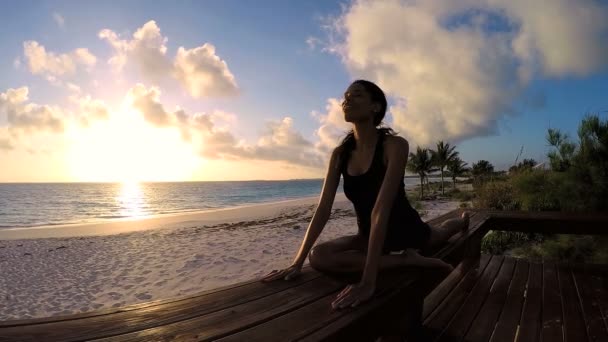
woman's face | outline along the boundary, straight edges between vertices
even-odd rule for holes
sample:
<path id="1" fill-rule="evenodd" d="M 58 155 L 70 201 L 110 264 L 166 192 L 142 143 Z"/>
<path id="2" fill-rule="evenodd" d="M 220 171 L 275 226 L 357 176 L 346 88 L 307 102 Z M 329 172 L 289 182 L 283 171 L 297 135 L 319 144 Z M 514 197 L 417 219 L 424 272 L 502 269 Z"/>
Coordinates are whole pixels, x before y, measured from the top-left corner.
<path id="1" fill-rule="evenodd" d="M 379 104 L 373 103 L 369 94 L 363 85 L 356 83 L 350 85 L 344 94 L 344 100 L 342 104 L 342 108 L 344 113 L 346 122 L 358 122 L 370 120 L 373 120 L 374 113 L 379 110 Z"/>

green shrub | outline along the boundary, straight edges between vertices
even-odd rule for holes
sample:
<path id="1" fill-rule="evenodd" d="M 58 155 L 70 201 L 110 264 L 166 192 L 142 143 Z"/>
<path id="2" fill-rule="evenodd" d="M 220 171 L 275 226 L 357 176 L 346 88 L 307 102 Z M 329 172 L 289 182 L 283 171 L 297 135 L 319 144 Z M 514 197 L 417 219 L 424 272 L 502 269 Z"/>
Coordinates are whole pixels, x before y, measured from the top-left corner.
<path id="1" fill-rule="evenodd" d="M 538 170 L 528 172 L 518 173 L 511 178 L 513 186 L 517 193 L 517 198 L 521 205 L 521 210 L 536 211 L 558 211 L 562 209 L 563 195 L 566 189 L 563 187 L 565 175 L 558 173 Z"/>
<path id="2" fill-rule="evenodd" d="M 539 242 L 544 240 L 544 236 L 540 234 L 504 231 L 497 231 L 491 230 L 483 237 L 481 244 L 481 252 L 488 254 L 495 254 L 499 255 L 510 249 L 518 247 L 531 242 Z"/>
<path id="3" fill-rule="evenodd" d="M 515 190 L 509 181 L 502 181 L 500 182 L 489 182 L 480 187 L 476 196 L 473 200 L 474 206 L 475 208 L 499 210 L 519 210 L 521 206 L 517 198 Z"/>
<path id="4" fill-rule="evenodd" d="M 533 243 L 521 246 L 513 249 L 513 256 L 531 259 L 546 259 L 564 262 L 593 263 L 604 264 L 608 263 L 608 237 L 600 237 L 592 235 L 578 235 L 560 234 L 547 239 L 541 243 Z"/>

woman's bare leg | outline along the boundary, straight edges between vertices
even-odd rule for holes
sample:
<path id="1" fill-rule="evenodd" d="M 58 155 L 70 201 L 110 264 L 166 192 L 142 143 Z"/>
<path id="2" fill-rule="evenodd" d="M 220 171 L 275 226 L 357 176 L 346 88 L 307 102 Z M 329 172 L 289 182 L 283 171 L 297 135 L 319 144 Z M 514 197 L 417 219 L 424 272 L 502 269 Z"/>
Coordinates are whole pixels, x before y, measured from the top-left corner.
<path id="1" fill-rule="evenodd" d="M 316 246 L 311 250 L 309 257 L 310 263 L 313 268 L 321 272 L 338 273 L 355 273 L 362 272 L 365 266 L 366 258 L 367 241 L 357 236 L 347 236 L 323 243 Z M 385 270 L 408 266 L 434 267 L 451 270 L 452 266 L 440 259 L 424 257 L 420 255 L 413 249 L 407 249 L 403 254 L 397 255 L 381 255 L 379 262 L 379 270 Z"/>
<path id="2" fill-rule="evenodd" d="M 470 212 L 463 212 L 460 218 L 456 218 L 447 220 L 437 227 L 431 227 L 431 236 L 428 242 L 426 247 L 423 249 L 432 248 L 441 245 L 454 235 L 460 232 L 464 232 L 469 228 L 470 216 Z"/>

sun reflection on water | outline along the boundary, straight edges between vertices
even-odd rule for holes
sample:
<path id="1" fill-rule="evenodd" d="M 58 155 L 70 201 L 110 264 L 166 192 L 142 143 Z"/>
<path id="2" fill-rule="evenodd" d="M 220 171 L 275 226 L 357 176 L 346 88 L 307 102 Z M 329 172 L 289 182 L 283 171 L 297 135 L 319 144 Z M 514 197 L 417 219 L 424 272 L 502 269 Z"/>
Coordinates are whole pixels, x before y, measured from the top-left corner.
<path id="1" fill-rule="evenodd" d="M 121 184 L 120 193 L 116 199 L 118 203 L 119 207 L 119 215 L 122 217 L 138 217 L 146 215 L 144 209 L 146 203 L 142 189 L 141 185 L 137 182 L 125 182 Z"/>

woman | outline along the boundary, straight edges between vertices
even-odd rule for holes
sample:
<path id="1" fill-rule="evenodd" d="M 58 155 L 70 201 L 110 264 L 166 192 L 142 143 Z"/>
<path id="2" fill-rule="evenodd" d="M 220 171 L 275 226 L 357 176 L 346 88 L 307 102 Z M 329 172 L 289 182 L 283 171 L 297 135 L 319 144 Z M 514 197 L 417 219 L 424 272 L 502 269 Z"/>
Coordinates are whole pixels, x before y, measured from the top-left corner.
<path id="1" fill-rule="evenodd" d="M 447 220 L 439 227 L 431 227 L 423 221 L 407 200 L 403 181 L 409 149 L 407 140 L 398 136 L 391 128 L 378 128 L 386 113 L 387 101 L 383 91 L 374 83 L 358 79 L 350 85 L 344 95 L 342 106 L 346 121 L 353 124 L 353 129 L 332 153 L 320 200 L 299 251 L 292 265 L 282 270 L 276 270 L 262 278 L 264 282 L 280 279 L 290 280 L 298 276 L 308 253 L 311 266 L 319 271 L 329 273 L 362 273 L 359 283 L 347 286 L 331 304 L 334 309 L 357 306 L 372 297 L 375 292 L 377 271 L 412 265 L 443 268 L 452 271 L 452 266 L 439 259 L 423 257 L 415 249 L 432 248 L 442 243 L 461 230 L 467 230 L 469 223 L 469 213 L 463 213 L 462 218 Z M 339 238 L 312 247 L 329 219 L 341 174 L 344 179 L 344 193 L 353 204 L 357 215 L 358 234 Z M 391 255 L 391 252 L 402 250 L 403 254 Z"/>

